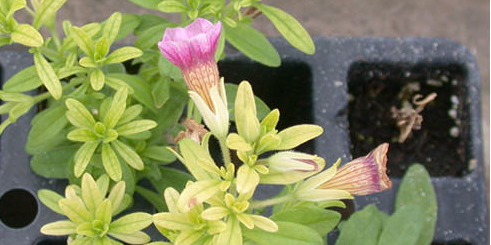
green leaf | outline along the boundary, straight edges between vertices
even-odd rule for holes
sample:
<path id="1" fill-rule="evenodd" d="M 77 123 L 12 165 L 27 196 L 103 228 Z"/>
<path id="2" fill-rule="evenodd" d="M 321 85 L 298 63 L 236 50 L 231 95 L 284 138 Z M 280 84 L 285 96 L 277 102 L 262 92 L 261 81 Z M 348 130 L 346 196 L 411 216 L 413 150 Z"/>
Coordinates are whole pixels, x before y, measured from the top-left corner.
<path id="1" fill-rule="evenodd" d="M 153 14 L 142 14 L 141 16 L 140 14 L 141 20 L 140 25 L 136 28 L 134 34 L 138 36 L 142 34 L 141 33 L 147 29 L 156 25 L 164 23 L 166 23 L 170 22 L 161 17 L 157 15 Z"/>
<path id="2" fill-rule="evenodd" d="M 223 26 L 225 30 L 226 40 L 230 42 L 236 48 L 250 58 L 268 66 L 277 67 L 281 64 L 281 60 L 279 55 L 276 50 L 263 34 L 249 26 L 245 24 L 238 22 L 235 28 L 230 27 L 227 25 Z"/>
<path id="3" fill-rule="evenodd" d="M 410 167 L 406 172 L 398 191 L 395 207 L 396 212 L 407 205 L 414 205 L 419 207 L 423 213 L 424 217 L 424 224 L 420 235 L 416 243 L 416 244 L 427 245 L 431 243 L 433 239 L 437 217 L 437 200 L 434 189 L 431 182 L 430 176 L 424 167 L 418 163 Z"/>
<path id="4" fill-rule="evenodd" d="M 66 111 L 66 116 L 70 123 L 77 127 L 82 128 L 93 129 L 95 124 L 95 121 L 91 113 L 87 110 L 83 104 L 78 101 L 74 99 L 67 99 L 65 102 L 66 106 L 68 109 L 67 113 Z"/>
<path id="5" fill-rule="evenodd" d="M 123 136 L 130 135 L 142 132 L 147 131 L 157 126 L 156 122 L 152 120 L 136 120 L 123 125 L 115 129 L 118 133 L 118 135 Z"/>
<path id="6" fill-rule="evenodd" d="M 115 78 L 123 81 L 131 87 L 135 91 L 130 95 L 142 104 L 147 108 L 151 110 L 156 110 L 152 99 L 151 90 L 147 83 L 140 77 L 126 74 L 116 73 L 106 74 L 106 78 Z"/>
<path id="7" fill-rule="evenodd" d="M 132 167 L 137 170 L 143 170 L 144 166 L 144 164 L 142 160 L 138 154 L 130 147 L 118 140 L 111 141 L 111 145 L 125 161 L 126 163 Z"/>
<path id="8" fill-rule="evenodd" d="M 118 35 L 122 22 L 122 17 L 121 13 L 117 12 L 115 12 L 105 21 L 103 29 L 103 34 L 108 40 L 109 44 L 112 44 Z"/>
<path id="9" fill-rule="evenodd" d="M 167 206 L 162 196 L 152 191 L 147 189 L 140 186 L 135 186 L 135 191 L 142 196 L 148 201 L 156 208 L 158 212 L 163 212 L 167 211 Z"/>
<path id="10" fill-rule="evenodd" d="M 105 80 L 104 83 L 113 89 L 117 91 L 123 87 L 125 87 L 127 88 L 129 93 L 133 95 L 134 91 L 132 87 L 123 81 L 119 79 L 111 77 L 105 76 Z M 122 71 L 121 73 L 126 73 L 126 71 Z M 122 63 L 117 63 L 120 64 Z M 110 64 L 109 66 L 111 66 Z M 106 65 L 105 67 L 107 67 Z"/>
<path id="11" fill-rule="evenodd" d="M 105 61 L 105 64 L 121 63 L 122 62 L 139 57 L 143 54 L 141 50 L 137 48 L 133 47 L 123 47 L 114 51 L 109 55 Z"/>
<path id="12" fill-rule="evenodd" d="M 61 7 L 66 1 L 67 0 L 43 0 L 38 6 L 36 10 L 33 22 L 33 26 L 37 29 L 38 29 L 52 17 Z"/>
<path id="13" fill-rule="evenodd" d="M 0 36 L 0 47 L 11 43 L 11 38 L 6 36 Z"/>
<path id="14" fill-rule="evenodd" d="M 315 51 L 315 46 L 309 34 L 303 27 L 294 17 L 280 9 L 260 3 L 257 3 L 253 5 L 262 12 L 275 26 L 278 30 L 290 44 L 305 53 L 309 54 L 313 54 Z"/>
<path id="15" fill-rule="evenodd" d="M 57 193 L 53 191 L 45 189 L 40 189 L 37 194 L 40 201 L 46 206 L 53 211 L 59 214 L 63 214 L 63 212 L 60 208 L 58 204 L 59 200 L 61 200 L 63 197 Z"/>
<path id="16" fill-rule="evenodd" d="M 90 36 L 83 29 L 75 26 L 71 28 L 70 35 L 77 44 L 82 51 L 90 57 L 94 57 L 94 44 Z"/>
<path id="17" fill-rule="evenodd" d="M 181 2 L 176 0 L 164 0 L 158 4 L 157 9 L 165 13 L 174 13 L 187 12 L 189 9 L 189 7 L 185 5 Z"/>
<path id="18" fill-rule="evenodd" d="M 53 106 L 37 114 L 31 122 L 32 126 L 28 136 L 26 147 L 26 151 L 30 154 L 44 153 L 49 150 L 60 142 L 65 140 L 65 133 L 61 133 L 69 122 L 65 116 L 66 110 L 64 106 Z"/>
<path id="19" fill-rule="evenodd" d="M 405 205 L 400 208 L 387 220 L 385 224 L 379 240 L 378 245 L 419 245 L 418 240 L 421 234 L 423 228 L 425 224 L 425 216 L 421 209 L 415 205 Z"/>
<path id="20" fill-rule="evenodd" d="M 109 109 L 104 118 L 104 124 L 108 129 L 112 129 L 117 123 L 124 112 L 126 108 L 126 102 L 128 94 L 128 90 L 124 87 L 123 87 L 117 91 L 114 96 L 111 102 Z"/>
<path id="21" fill-rule="evenodd" d="M 372 245 L 376 245 L 383 226 L 383 220 L 380 211 L 373 205 L 369 205 L 362 210 L 354 213 L 344 224 L 339 237 L 336 242 L 336 245 L 346 245 L 357 244 Z"/>
<path id="22" fill-rule="evenodd" d="M 135 232 L 143 229 L 149 226 L 152 222 L 152 215 L 146 213 L 140 212 L 129 214 L 122 217 L 115 221 L 110 224 L 109 233 L 120 233 L 127 234 Z"/>
<path id="23" fill-rule="evenodd" d="M 153 9 L 157 9 L 157 5 L 163 0 L 128 0 L 131 2 L 142 7 Z"/>
<path id="24" fill-rule="evenodd" d="M 74 157 L 75 161 L 74 172 L 76 177 L 80 177 L 82 175 L 90 161 L 96 149 L 99 144 L 99 141 L 96 141 L 92 142 L 87 142 L 82 145 L 76 153 Z"/>
<path id="25" fill-rule="evenodd" d="M 161 108 L 169 98 L 170 96 L 169 89 L 170 91 L 169 82 L 170 84 L 170 79 L 165 77 L 162 77 L 152 85 L 152 95 L 154 102 L 156 108 Z"/>
<path id="26" fill-rule="evenodd" d="M 334 229 L 341 219 L 341 215 L 336 211 L 315 207 L 304 207 L 302 208 L 297 208 L 284 210 L 279 212 L 275 214 L 270 217 L 273 221 L 286 221 L 304 225 L 309 227 L 315 230 L 321 237 L 325 237 L 327 233 Z"/>
<path id="27" fill-rule="evenodd" d="M 106 172 L 112 180 L 117 181 L 121 180 L 122 176 L 122 172 L 120 164 L 118 159 L 115 153 L 111 147 L 108 143 L 103 143 L 102 146 L 102 160 L 104 168 Z"/>
<path id="28" fill-rule="evenodd" d="M 135 47 L 140 48 L 138 49 L 145 50 L 157 46 L 157 42 L 161 40 L 163 35 L 166 28 L 173 26 L 169 23 L 165 23 L 163 24 L 159 24 L 155 26 L 149 28 L 142 32 L 139 36 L 135 42 Z"/>
<path id="29" fill-rule="evenodd" d="M 221 59 L 224 52 L 225 46 L 225 34 L 223 29 L 222 28 L 222 32 L 218 41 L 218 42 L 215 54 L 215 60 L 218 61 Z"/>
<path id="30" fill-rule="evenodd" d="M 52 149 L 48 151 L 42 152 L 33 156 L 30 161 L 31 168 L 36 174 L 46 178 L 63 178 L 63 179 L 68 177 L 68 171 L 67 173 L 69 163 L 72 159 L 75 153 L 78 148 L 77 146 L 66 146 L 62 145 L 62 146 Z"/>
<path id="31" fill-rule="evenodd" d="M 265 231 L 258 228 L 255 228 L 251 230 L 247 229 L 243 229 L 243 236 L 253 241 L 258 245 L 280 244 L 285 245 L 312 245 L 316 244 L 320 245 L 325 243 L 322 238 L 315 230 L 303 225 L 290 222 L 278 221 L 277 224 L 279 228 L 278 232 L 273 232 L 275 233 Z"/>
<path id="32" fill-rule="evenodd" d="M 90 79 L 91 87 L 96 91 L 98 91 L 102 89 L 104 85 L 105 79 L 104 73 L 99 69 L 94 69 L 90 74 Z"/>
<path id="33" fill-rule="evenodd" d="M 317 137 L 324 132 L 323 131 L 322 127 L 316 125 L 305 124 L 301 125 L 298 125 L 287 128 L 279 132 L 278 134 L 281 138 L 281 143 L 279 147 L 276 148 L 279 150 L 285 150 L 294 148 L 301 144 L 306 142 Z"/>
<path id="34" fill-rule="evenodd" d="M 50 92 L 54 99 L 58 100 L 62 94 L 62 86 L 57 76 L 49 62 L 44 58 L 40 52 L 34 52 L 34 61 L 37 73 L 39 77 L 49 92 Z"/>
<path id="35" fill-rule="evenodd" d="M 173 162 L 177 159 L 176 158 L 166 147 L 167 146 L 149 146 L 142 152 L 142 156 L 164 163 L 169 163 Z"/>
<path id="36" fill-rule="evenodd" d="M 191 180 L 195 179 L 191 175 L 185 172 L 172 168 L 167 167 L 159 166 L 160 172 L 162 173 L 162 177 L 158 180 L 154 179 L 150 179 L 152 185 L 158 192 L 162 196 L 166 188 L 171 187 L 179 191 L 183 190 L 186 183 Z"/>
<path id="37" fill-rule="evenodd" d="M 20 24 L 15 27 L 15 28 L 11 35 L 11 37 L 12 41 L 31 47 L 41 47 L 44 43 L 43 38 L 39 32 L 34 28 L 30 25 L 26 24 Z"/>
<path id="38" fill-rule="evenodd" d="M 235 120 L 235 100 L 238 88 L 238 85 L 229 83 L 225 83 L 225 87 L 227 98 L 228 110 L 229 108 L 230 116 L 229 114 L 230 119 Z M 269 107 L 258 97 L 254 95 L 255 104 L 256 106 L 257 116 L 259 120 L 263 119 L 270 111 Z"/>
<path id="39" fill-rule="evenodd" d="M 126 13 L 122 14 L 122 20 L 119 32 L 116 38 L 116 40 L 118 40 L 127 36 L 133 32 L 140 24 L 141 20 L 140 16 L 136 14 L 131 14 Z"/>
<path id="40" fill-rule="evenodd" d="M 58 221 L 50 223 L 47 224 L 42 227 L 41 226 L 40 232 L 46 235 L 59 236 L 61 236 L 75 234 L 76 232 L 77 225 L 71 221 L 67 220 L 61 220 L 63 221 Z"/>
<path id="41" fill-rule="evenodd" d="M 96 183 L 90 174 L 87 173 L 83 175 L 83 176 L 81 184 L 81 191 L 82 191 L 81 195 L 84 203 L 90 212 L 95 213 L 96 209 L 100 205 L 104 198 L 98 187 Z"/>

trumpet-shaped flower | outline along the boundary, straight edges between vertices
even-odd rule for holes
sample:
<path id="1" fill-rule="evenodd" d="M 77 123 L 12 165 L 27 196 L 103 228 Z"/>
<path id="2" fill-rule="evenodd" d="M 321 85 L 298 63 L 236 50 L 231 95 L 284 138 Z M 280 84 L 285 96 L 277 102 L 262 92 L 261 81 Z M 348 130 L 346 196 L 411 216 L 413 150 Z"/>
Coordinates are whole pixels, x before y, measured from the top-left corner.
<path id="1" fill-rule="evenodd" d="M 215 109 L 209 91 L 219 83 L 219 78 L 217 65 L 214 57 L 219 38 L 221 34 L 222 26 L 220 22 L 213 24 L 207 20 L 198 17 L 195 21 L 186 27 L 167 28 L 162 39 L 158 44 L 161 53 L 170 61 L 181 69 L 184 78 L 190 90 L 198 93 L 211 109 L 213 112 Z"/>
<path id="2" fill-rule="evenodd" d="M 387 155 L 389 144 L 384 142 L 368 154 L 366 156 L 355 159 L 342 166 L 331 179 L 328 180 L 321 184 L 319 188 L 326 189 L 340 189 L 345 190 L 354 195 L 367 195 L 382 191 L 391 188 L 392 184 L 386 173 Z"/>
<path id="3" fill-rule="evenodd" d="M 392 184 L 386 173 L 387 153 L 389 145 L 385 143 L 380 145 L 366 156 L 358 158 L 347 163 L 338 170 L 338 166 L 342 162 L 339 160 L 330 168 L 299 184 L 295 190 L 296 199 L 308 201 L 324 201 L 328 200 L 353 198 L 352 195 L 366 195 L 376 193 L 391 188 Z"/>

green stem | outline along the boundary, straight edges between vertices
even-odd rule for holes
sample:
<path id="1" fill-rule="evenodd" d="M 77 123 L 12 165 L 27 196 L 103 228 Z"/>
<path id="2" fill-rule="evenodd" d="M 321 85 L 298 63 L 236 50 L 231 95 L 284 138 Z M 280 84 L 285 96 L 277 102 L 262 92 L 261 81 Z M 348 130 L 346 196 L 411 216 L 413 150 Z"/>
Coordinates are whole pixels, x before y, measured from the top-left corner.
<path id="1" fill-rule="evenodd" d="M 219 139 L 219 143 L 223 158 L 224 162 L 224 166 L 227 166 L 228 163 L 231 163 L 230 151 L 228 147 L 226 145 L 226 140 L 222 138 L 223 139 Z"/>
<path id="2" fill-rule="evenodd" d="M 289 201 L 290 201 L 293 199 L 293 195 L 289 194 L 288 195 L 277 197 L 261 201 L 255 201 L 251 203 L 250 208 L 261 208 L 274 205 L 276 204 L 283 203 Z"/>

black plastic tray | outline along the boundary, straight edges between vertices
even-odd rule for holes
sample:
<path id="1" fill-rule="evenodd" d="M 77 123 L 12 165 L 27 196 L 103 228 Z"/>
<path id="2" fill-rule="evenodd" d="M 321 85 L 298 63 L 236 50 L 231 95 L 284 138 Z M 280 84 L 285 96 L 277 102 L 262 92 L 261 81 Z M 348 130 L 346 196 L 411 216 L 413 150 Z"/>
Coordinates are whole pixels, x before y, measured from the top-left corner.
<path id="1" fill-rule="evenodd" d="M 382 64 L 388 64 L 392 67 L 410 71 L 418 66 L 439 67 L 451 66 L 460 68 L 466 93 L 459 100 L 464 101 L 469 128 L 464 136 L 467 155 L 466 162 L 472 165 L 469 172 L 463 176 L 446 176 L 432 177 L 438 200 L 438 218 L 434 244 L 462 244 L 485 245 L 489 244 L 489 218 L 486 196 L 482 142 L 480 106 L 480 79 L 476 61 L 468 49 L 460 44 L 444 38 L 364 38 L 334 37 L 332 38 L 315 38 L 316 52 L 313 56 L 303 54 L 289 46 L 284 40 L 273 38 L 273 43 L 280 52 L 283 62 L 280 68 L 269 68 L 253 62 L 238 53 L 229 55 L 227 59 L 219 63 L 221 75 L 225 77 L 227 82 L 238 82 L 242 80 L 250 80 L 256 93 L 273 108 L 279 108 L 282 113 L 279 127 L 300 123 L 316 123 L 325 129 L 325 133 L 311 144 L 303 145 L 300 150 L 314 152 L 323 157 L 330 163 L 341 157 L 346 161 L 351 159 L 348 114 L 348 77 L 361 63 L 365 67 L 376 67 Z M 39 229 L 43 224 L 62 218 L 50 211 L 37 200 L 36 191 L 42 188 L 48 188 L 62 193 L 67 181 L 45 179 L 37 176 L 30 170 L 29 156 L 23 151 L 30 125 L 30 121 L 35 113 L 33 109 L 4 132 L 0 139 L 0 197 L 12 189 L 24 189 L 35 198 L 36 202 L 28 208 L 34 209 L 34 220 L 26 226 L 19 228 L 10 228 L 0 221 L 0 244 L 63 244 L 63 240 L 50 238 L 40 234 Z M 0 76 L 2 83 L 21 69 L 33 64 L 29 53 L 4 50 L 0 52 Z M 392 177 L 395 187 L 382 193 L 366 197 L 357 197 L 354 201 L 354 206 L 357 211 L 370 203 L 374 203 L 382 210 L 391 214 L 395 196 L 400 182 L 400 177 Z M 258 196 L 265 197 L 279 190 L 274 186 L 263 186 Z M 133 209 L 153 211 L 147 202 L 136 200 Z M 18 209 L 27 208 L 19 202 Z M 8 207 L 14 212 L 16 208 Z M 397 164 L 389 160 L 389 164 Z"/>

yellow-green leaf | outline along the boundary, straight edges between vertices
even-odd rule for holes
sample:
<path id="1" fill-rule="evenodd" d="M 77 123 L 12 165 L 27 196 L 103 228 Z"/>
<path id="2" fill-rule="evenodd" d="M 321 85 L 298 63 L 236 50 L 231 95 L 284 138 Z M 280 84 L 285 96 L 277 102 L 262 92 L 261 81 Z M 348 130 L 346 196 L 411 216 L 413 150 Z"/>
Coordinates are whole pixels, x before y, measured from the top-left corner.
<path id="1" fill-rule="evenodd" d="M 85 170 L 91 159 L 96 149 L 99 144 L 99 141 L 94 141 L 92 142 L 87 142 L 82 145 L 76 153 L 74 157 L 75 163 L 74 169 L 74 173 L 76 177 L 80 177 Z"/>
<path id="2" fill-rule="evenodd" d="M 90 80 L 91 86 L 95 91 L 98 91 L 102 89 L 104 85 L 105 80 L 105 76 L 103 72 L 99 69 L 95 69 L 91 72 L 90 76 Z"/>
<path id="3" fill-rule="evenodd" d="M 120 164 L 118 159 L 115 153 L 111 147 L 108 143 L 103 143 L 102 146 L 102 160 L 104 168 L 106 172 L 112 180 L 117 181 L 121 180 L 122 176 L 122 172 Z"/>
<path id="4" fill-rule="evenodd" d="M 109 42 L 109 44 L 113 43 L 116 38 L 117 37 L 120 30 L 121 25 L 122 21 L 122 17 L 121 13 L 117 12 L 114 12 L 108 19 L 104 24 L 103 32 L 102 32 L 107 38 Z"/>
<path id="5" fill-rule="evenodd" d="M 146 213 L 140 212 L 129 214 L 122 217 L 115 221 L 110 224 L 109 233 L 124 233 L 126 234 L 135 232 L 143 229 L 149 226 L 152 222 L 152 215 Z"/>
<path id="6" fill-rule="evenodd" d="M 42 26 L 41 25 L 47 22 L 61 7 L 66 1 L 67 0 L 43 0 L 38 6 L 36 10 L 33 22 L 33 26 L 37 29 L 38 29 Z"/>
<path id="7" fill-rule="evenodd" d="M 39 32 L 34 28 L 30 25 L 26 24 L 18 24 L 14 29 L 14 30 L 11 35 L 11 39 L 15 42 L 31 47 L 41 47 L 44 43 L 43 38 Z"/>
<path id="8" fill-rule="evenodd" d="M 140 57 L 143 53 L 140 49 L 133 47 L 123 47 L 114 51 L 109 55 L 105 61 L 105 65 L 106 64 L 120 63 L 134 58 Z"/>
<path id="9" fill-rule="evenodd" d="M 281 138 L 281 144 L 277 148 L 277 150 L 282 150 L 291 149 L 305 142 L 315 138 L 324 132 L 323 131 L 322 127 L 315 125 L 304 124 L 302 125 L 298 125 L 287 128 L 279 132 L 278 134 Z"/>
<path id="10" fill-rule="evenodd" d="M 111 145 L 126 162 L 126 163 L 132 167 L 137 170 L 143 170 L 144 166 L 144 164 L 140 156 L 130 147 L 118 140 L 111 141 Z"/>
<path id="11" fill-rule="evenodd" d="M 50 92 L 54 99 L 58 100 L 62 95 L 62 86 L 57 76 L 49 62 L 44 58 L 40 52 L 34 52 L 34 61 L 37 72 L 39 77 L 49 92 Z"/>
<path id="12" fill-rule="evenodd" d="M 57 236 L 61 236 L 75 234 L 77 225 L 71 221 L 67 220 L 61 220 L 63 221 L 58 221 L 50 223 L 47 224 L 42 227 L 41 226 L 40 232 L 46 235 Z"/>

